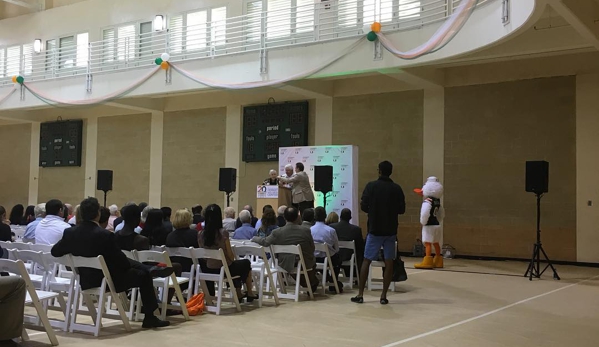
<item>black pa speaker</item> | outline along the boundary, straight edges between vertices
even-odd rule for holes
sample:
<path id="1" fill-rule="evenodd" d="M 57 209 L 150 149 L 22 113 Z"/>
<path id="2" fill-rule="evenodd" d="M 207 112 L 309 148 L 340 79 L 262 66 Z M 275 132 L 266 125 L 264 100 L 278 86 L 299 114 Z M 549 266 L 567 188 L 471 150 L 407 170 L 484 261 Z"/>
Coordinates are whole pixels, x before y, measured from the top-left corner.
<path id="1" fill-rule="evenodd" d="M 537 194 L 548 193 L 548 186 L 549 164 L 547 161 L 526 161 L 526 179 L 525 186 L 526 192 L 532 192 Z"/>
<path id="2" fill-rule="evenodd" d="M 236 168 L 220 168 L 219 173 L 219 191 L 230 193 L 236 191 Z"/>
<path id="3" fill-rule="evenodd" d="M 333 191 L 333 166 L 314 166 L 314 190 L 319 192 L 323 192 L 325 193 Z"/>
<path id="4" fill-rule="evenodd" d="M 104 191 L 110 191 L 112 190 L 113 180 L 113 171 L 111 170 L 98 170 L 97 173 L 97 190 Z"/>

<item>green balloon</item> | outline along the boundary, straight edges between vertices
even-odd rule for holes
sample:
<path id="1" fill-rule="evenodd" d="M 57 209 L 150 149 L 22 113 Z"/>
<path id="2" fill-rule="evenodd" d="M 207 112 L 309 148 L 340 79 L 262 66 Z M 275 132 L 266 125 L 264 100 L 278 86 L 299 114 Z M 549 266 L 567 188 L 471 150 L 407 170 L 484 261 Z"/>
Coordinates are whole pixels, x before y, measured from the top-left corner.
<path id="1" fill-rule="evenodd" d="M 375 32 L 371 31 L 367 34 L 367 37 L 368 41 L 373 42 L 377 40 L 378 38 L 377 34 Z"/>
<path id="2" fill-rule="evenodd" d="M 25 79 L 21 76 L 18 76 L 17 79 L 16 79 L 19 84 L 23 84 L 24 80 Z"/>
<path id="3" fill-rule="evenodd" d="M 163 62 L 162 58 L 159 57 L 155 59 L 155 64 L 157 65 L 161 65 L 162 61 Z"/>

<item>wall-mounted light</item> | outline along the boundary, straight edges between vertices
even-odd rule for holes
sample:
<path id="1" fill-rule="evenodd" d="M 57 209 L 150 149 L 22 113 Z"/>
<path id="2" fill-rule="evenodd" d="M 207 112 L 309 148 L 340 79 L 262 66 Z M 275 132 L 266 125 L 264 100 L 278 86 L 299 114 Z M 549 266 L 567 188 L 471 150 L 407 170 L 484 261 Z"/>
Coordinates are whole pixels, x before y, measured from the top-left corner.
<path id="1" fill-rule="evenodd" d="M 160 31 L 164 30 L 164 16 L 162 15 L 156 15 L 154 20 L 153 23 L 153 27 L 154 31 Z"/>
<path id="2" fill-rule="evenodd" d="M 42 49 L 42 43 L 41 39 L 35 39 L 34 42 L 33 48 L 35 53 L 40 53 Z"/>

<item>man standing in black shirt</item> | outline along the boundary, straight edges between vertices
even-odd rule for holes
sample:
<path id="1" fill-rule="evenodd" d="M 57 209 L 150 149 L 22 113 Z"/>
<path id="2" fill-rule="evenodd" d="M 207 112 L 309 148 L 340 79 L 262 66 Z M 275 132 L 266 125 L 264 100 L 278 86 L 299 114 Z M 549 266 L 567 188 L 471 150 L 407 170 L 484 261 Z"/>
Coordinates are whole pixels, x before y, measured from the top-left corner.
<path id="1" fill-rule="evenodd" d="M 368 214 L 368 232 L 366 240 L 364 256 L 360 274 L 359 293 L 356 297 L 351 298 L 351 302 L 363 303 L 363 294 L 368 275 L 371 262 L 378 259 L 379 249 L 383 248 L 385 267 L 383 282 L 383 289 L 380 300 L 381 305 L 389 303 L 386 296 L 393 274 L 393 262 L 396 252 L 396 243 L 398 224 L 398 215 L 405 214 L 405 196 L 400 186 L 392 181 L 390 177 L 393 167 L 389 161 L 383 161 L 378 165 L 379 179 L 368 183 L 365 188 L 361 200 L 361 210 Z"/>

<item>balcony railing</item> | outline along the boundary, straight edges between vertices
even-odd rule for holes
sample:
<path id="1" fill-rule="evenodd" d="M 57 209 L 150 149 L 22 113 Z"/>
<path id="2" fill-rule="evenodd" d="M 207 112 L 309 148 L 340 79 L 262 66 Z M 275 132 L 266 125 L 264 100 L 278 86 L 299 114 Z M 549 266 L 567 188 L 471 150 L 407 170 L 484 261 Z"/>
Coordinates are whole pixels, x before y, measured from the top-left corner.
<path id="1" fill-rule="evenodd" d="M 137 68 L 154 66 L 154 59 L 167 51 L 170 55 L 170 61 L 176 62 L 252 52 L 264 52 L 272 49 L 318 43 L 361 36 L 366 34 L 364 26 L 376 21 L 381 22 L 383 31 L 387 33 L 414 29 L 442 21 L 448 17 L 461 0 L 329 0 L 320 3 L 253 13 L 198 25 L 176 27 L 131 37 L 92 42 L 87 45 L 48 50 L 35 53 L 29 50 L 18 57 L 0 56 L 0 85 L 12 83 L 11 79 L 15 72 L 25 77 L 27 81 L 38 81 L 115 72 Z M 494 0 L 479 0 L 479 7 Z"/>

